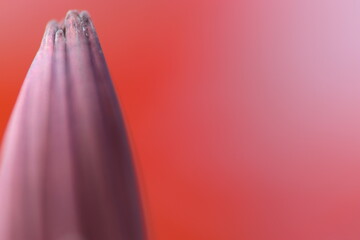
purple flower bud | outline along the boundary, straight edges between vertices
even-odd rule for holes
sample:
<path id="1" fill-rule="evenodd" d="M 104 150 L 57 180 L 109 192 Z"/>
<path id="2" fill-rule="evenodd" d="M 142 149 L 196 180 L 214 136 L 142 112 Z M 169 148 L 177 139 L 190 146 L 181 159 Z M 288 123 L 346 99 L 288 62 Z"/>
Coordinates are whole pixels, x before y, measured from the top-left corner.
<path id="1" fill-rule="evenodd" d="M 136 177 L 124 123 L 113 86 L 93 23 L 86 12 L 69 11 L 61 25 L 54 21 L 48 23 L 40 48 L 30 68 L 23 85 L 7 128 L 1 154 L 0 185 L 0 240 L 138 240 L 146 239 Z"/>

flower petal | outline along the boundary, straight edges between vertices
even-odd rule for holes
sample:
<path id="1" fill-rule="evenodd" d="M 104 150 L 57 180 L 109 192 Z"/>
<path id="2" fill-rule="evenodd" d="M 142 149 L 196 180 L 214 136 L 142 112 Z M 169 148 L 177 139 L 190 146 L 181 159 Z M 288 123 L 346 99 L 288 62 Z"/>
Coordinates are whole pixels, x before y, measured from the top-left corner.
<path id="1" fill-rule="evenodd" d="M 116 96 L 95 29 L 88 12 L 68 11 L 63 23 L 52 21 L 47 25 L 41 46 L 29 70 L 20 93 L 6 132 L 1 156 L 0 187 L 0 239 L 18 240 L 84 239 L 88 240 L 145 239 L 143 222 L 135 171 L 124 123 Z"/>

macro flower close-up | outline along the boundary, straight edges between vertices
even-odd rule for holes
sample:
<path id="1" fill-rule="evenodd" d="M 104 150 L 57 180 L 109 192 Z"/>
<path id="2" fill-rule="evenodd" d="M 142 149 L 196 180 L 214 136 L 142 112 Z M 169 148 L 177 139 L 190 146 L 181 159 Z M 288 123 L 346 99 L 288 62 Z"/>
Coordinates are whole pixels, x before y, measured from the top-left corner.
<path id="1" fill-rule="evenodd" d="M 40 48 L 28 72 L 9 123 L 5 136 L 1 155 L 0 196 L 0 239 L 15 240 L 38 240 L 45 239 L 68 240 L 80 240 L 145 239 L 141 207 L 132 156 L 122 116 L 103 54 L 93 23 L 87 12 L 69 11 L 62 22 L 49 21 Z"/>
<path id="2" fill-rule="evenodd" d="M 360 123 L 360 1 L 349 0 L 108 0 L 0 0 L 0 240 L 360 240 Z"/>

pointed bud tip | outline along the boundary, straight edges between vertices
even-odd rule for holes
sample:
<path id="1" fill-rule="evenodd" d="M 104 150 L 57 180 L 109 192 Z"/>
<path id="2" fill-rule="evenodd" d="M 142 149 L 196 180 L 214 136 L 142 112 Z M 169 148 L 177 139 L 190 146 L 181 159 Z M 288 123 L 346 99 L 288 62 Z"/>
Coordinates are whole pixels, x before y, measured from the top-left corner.
<path id="1" fill-rule="evenodd" d="M 77 10 L 69 10 L 66 14 L 66 15 L 65 19 L 76 16 L 79 16 L 79 11 Z"/>
<path id="2" fill-rule="evenodd" d="M 58 28 L 58 24 L 57 21 L 53 20 L 52 20 L 47 23 L 45 31 L 43 38 L 42 45 L 42 47 L 47 47 L 45 48 L 52 46 L 55 38 L 55 34 Z"/>
<path id="3" fill-rule="evenodd" d="M 85 20 L 89 21 L 91 18 L 89 13 L 85 10 L 84 10 L 80 12 L 80 17 Z"/>
<path id="4" fill-rule="evenodd" d="M 55 40 L 56 42 L 64 40 L 65 35 L 64 37 L 64 31 L 62 29 L 58 29 L 55 35 Z"/>
<path id="5" fill-rule="evenodd" d="M 46 33 L 46 35 L 54 35 L 58 27 L 58 24 L 56 20 L 51 20 L 47 23 L 45 31 Z"/>
<path id="6" fill-rule="evenodd" d="M 50 28 L 56 26 L 57 26 L 57 21 L 54 19 L 53 19 L 49 21 L 48 22 L 46 26 L 46 28 Z"/>

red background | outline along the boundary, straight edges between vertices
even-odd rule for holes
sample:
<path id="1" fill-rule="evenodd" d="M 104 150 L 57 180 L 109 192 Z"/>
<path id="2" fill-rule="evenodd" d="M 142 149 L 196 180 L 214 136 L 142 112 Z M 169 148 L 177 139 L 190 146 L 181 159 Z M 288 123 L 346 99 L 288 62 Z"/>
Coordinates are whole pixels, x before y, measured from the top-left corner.
<path id="1" fill-rule="evenodd" d="M 360 239 L 360 160 L 360 3 L 352 0 L 237 0 L 232 1 L 216 0 L 151 1 L 109 0 L 96 1 L 74 0 L 51 1 L 43 0 L 0 0 L 0 135 L 2 135 L 23 80 L 38 47 L 47 21 L 62 18 L 68 9 L 87 9 L 93 17 L 126 119 L 136 158 L 150 238 L 155 240 L 233 240 Z"/>

